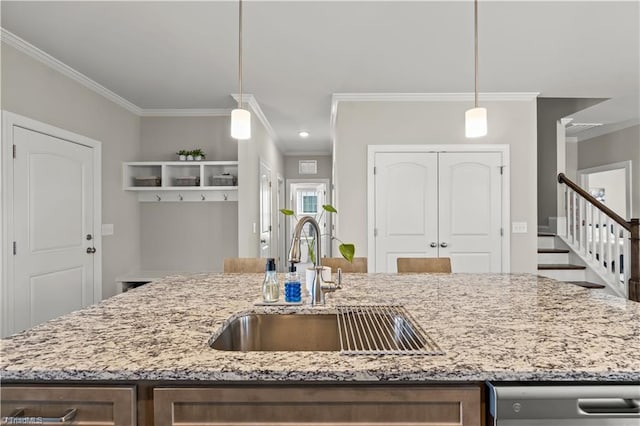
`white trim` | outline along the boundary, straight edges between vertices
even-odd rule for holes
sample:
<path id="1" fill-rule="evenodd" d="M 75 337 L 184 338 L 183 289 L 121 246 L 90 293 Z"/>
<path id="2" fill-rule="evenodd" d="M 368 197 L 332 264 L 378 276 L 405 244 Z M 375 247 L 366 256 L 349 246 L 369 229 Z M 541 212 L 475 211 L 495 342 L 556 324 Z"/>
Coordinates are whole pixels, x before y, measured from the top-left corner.
<path id="1" fill-rule="evenodd" d="M 143 110 L 139 107 L 108 89 L 81 73 L 19 37 L 3 28 L 0 28 L 0 40 L 10 46 L 41 62 L 71 79 L 106 98 L 127 110 L 137 115 L 141 115 Z"/>
<path id="2" fill-rule="evenodd" d="M 143 117 L 207 117 L 230 116 L 231 112 L 231 109 L 218 108 L 206 109 L 186 109 L 142 109 L 140 115 Z"/>
<path id="3" fill-rule="evenodd" d="M 332 104 L 340 102 L 449 102 L 474 101 L 474 93 L 461 92 L 459 93 L 334 93 L 332 96 Z M 539 92 L 486 92 L 478 94 L 479 101 L 483 102 L 498 101 L 530 101 L 534 100 L 539 96 Z"/>
<path id="4" fill-rule="evenodd" d="M 632 162 L 630 159 L 625 161 L 607 164 L 579 170 L 577 172 L 578 182 L 581 187 L 587 190 L 586 183 L 587 175 L 589 174 L 615 170 L 625 169 L 626 193 L 625 219 L 630 219 L 633 211 L 633 202 L 632 193 L 633 195 Z"/>
<path id="5" fill-rule="evenodd" d="M 13 294 L 10 294 L 8 283 L 14 282 L 14 269 L 12 259 L 12 250 L 14 219 L 13 204 L 13 157 L 12 153 L 13 139 L 13 127 L 18 126 L 92 148 L 94 169 L 93 192 L 93 204 L 94 211 L 93 224 L 94 228 L 92 233 L 94 237 L 93 244 L 97 251 L 94 257 L 94 295 L 93 302 L 98 303 L 102 298 L 102 235 L 101 231 L 102 217 L 102 197 L 101 142 L 17 114 L 2 110 L 2 124 L 1 159 L 2 171 L 0 184 L 2 189 L 2 227 L 0 253 L 2 265 L 2 292 L 3 300 L 2 305 L 3 317 L 2 336 L 6 335 L 13 330 Z"/>
<path id="6" fill-rule="evenodd" d="M 264 126 L 269 136 L 274 143 L 278 140 L 277 135 L 262 110 L 254 95 L 250 94 L 243 94 L 243 101 L 245 101 L 253 111 L 256 116 Z M 239 94 L 230 94 L 236 101 L 239 101 Z"/>
<path id="7" fill-rule="evenodd" d="M 331 152 L 327 151 L 323 152 L 317 151 L 294 151 L 283 154 L 283 156 L 288 157 L 301 156 L 305 157 L 318 156 L 325 156 L 323 157 L 331 156 Z"/>
<path id="8" fill-rule="evenodd" d="M 510 241 L 511 237 L 510 216 L 510 145 L 498 144 L 481 144 L 427 145 L 368 145 L 367 150 L 367 254 L 369 261 L 369 272 L 376 272 L 374 227 L 375 223 L 375 197 L 374 170 L 376 153 L 409 152 L 498 152 L 502 154 L 502 163 L 503 167 L 502 182 L 502 217 L 501 224 L 504 234 L 502 238 L 502 273 L 510 273 Z"/>

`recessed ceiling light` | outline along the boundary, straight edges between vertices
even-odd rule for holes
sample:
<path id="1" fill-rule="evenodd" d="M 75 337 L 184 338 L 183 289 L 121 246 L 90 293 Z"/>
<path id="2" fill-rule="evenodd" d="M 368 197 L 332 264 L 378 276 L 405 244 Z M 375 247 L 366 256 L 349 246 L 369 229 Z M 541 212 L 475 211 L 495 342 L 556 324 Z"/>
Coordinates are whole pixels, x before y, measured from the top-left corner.
<path id="1" fill-rule="evenodd" d="M 309 137 L 309 132 L 305 131 L 301 131 L 300 130 L 299 135 L 301 138 L 305 138 Z"/>

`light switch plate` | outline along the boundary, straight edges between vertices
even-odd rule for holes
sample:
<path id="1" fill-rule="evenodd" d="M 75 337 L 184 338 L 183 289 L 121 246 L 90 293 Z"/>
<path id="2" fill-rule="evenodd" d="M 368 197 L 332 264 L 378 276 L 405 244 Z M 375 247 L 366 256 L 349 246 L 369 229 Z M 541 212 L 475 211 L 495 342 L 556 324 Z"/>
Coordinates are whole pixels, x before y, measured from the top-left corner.
<path id="1" fill-rule="evenodd" d="M 512 233 L 527 233 L 527 222 L 512 222 Z"/>
<path id="2" fill-rule="evenodd" d="M 112 224 L 102 224 L 101 229 L 101 235 L 104 236 L 109 236 L 114 234 L 114 225 Z"/>

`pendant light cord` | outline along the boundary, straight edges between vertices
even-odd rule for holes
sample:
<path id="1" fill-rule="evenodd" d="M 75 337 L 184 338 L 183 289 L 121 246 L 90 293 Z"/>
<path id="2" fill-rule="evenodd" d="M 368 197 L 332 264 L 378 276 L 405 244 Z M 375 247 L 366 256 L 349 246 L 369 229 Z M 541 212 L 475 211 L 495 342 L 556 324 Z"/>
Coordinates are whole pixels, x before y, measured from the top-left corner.
<path id="1" fill-rule="evenodd" d="M 474 0 L 474 41 L 475 43 L 474 48 L 475 70 L 474 95 L 475 103 L 475 108 L 479 107 L 478 106 L 478 0 Z"/>
<path id="2" fill-rule="evenodd" d="M 242 61 L 243 53 L 243 7 L 242 0 L 239 0 L 239 46 L 238 53 L 239 51 L 238 62 L 239 91 L 238 108 L 241 110 L 243 101 L 243 59 Z"/>

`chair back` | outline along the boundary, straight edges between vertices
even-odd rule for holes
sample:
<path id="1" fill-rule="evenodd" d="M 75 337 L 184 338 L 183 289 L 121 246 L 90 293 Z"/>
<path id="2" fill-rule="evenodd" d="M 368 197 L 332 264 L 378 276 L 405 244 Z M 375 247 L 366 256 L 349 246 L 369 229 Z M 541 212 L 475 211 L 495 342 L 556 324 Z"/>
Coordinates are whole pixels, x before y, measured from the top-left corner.
<path id="1" fill-rule="evenodd" d="M 452 273 L 450 257 L 442 257 L 440 258 L 397 258 L 397 271 L 400 273 Z"/>
<path id="2" fill-rule="evenodd" d="M 353 262 L 349 262 L 343 258 L 332 258 L 322 257 L 321 262 L 322 266 L 326 266 L 331 268 L 333 273 L 339 268 L 341 268 L 342 272 L 349 273 L 368 273 L 367 257 L 357 257 L 353 258 Z"/>
<path id="3" fill-rule="evenodd" d="M 262 258 L 224 258 L 224 265 L 223 269 L 224 273 L 265 273 L 266 259 Z"/>

